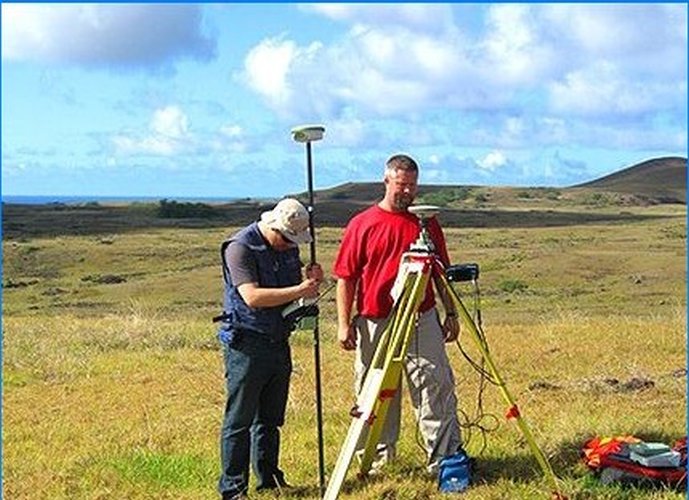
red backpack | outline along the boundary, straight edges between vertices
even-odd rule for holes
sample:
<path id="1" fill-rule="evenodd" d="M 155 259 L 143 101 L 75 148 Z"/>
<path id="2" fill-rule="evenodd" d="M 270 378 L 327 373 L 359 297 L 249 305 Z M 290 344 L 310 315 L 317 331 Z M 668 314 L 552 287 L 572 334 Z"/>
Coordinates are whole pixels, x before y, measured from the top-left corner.
<path id="1" fill-rule="evenodd" d="M 648 466 L 641 463 L 633 452 L 640 445 L 644 444 L 644 441 L 634 436 L 622 436 L 601 438 L 597 437 L 587 441 L 582 448 L 582 457 L 586 465 L 596 473 L 604 484 L 609 484 L 614 482 L 664 484 L 672 486 L 682 486 L 686 484 L 687 468 L 687 438 L 685 437 L 677 441 L 672 449 L 675 458 L 679 452 L 679 462 L 677 466 Z"/>

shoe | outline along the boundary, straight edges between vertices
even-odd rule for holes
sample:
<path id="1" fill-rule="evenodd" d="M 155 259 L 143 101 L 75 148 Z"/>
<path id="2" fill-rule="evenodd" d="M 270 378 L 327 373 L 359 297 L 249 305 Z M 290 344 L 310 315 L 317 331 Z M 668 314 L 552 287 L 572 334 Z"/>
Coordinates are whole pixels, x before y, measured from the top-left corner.
<path id="1" fill-rule="evenodd" d="M 396 449 L 394 445 L 377 444 L 376 455 L 371 464 L 371 466 L 367 474 L 369 476 L 373 476 L 381 474 L 386 466 L 395 461 L 396 455 Z M 357 459 L 361 462 L 365 450 L 357 450 L 356 455 Z"/>
<path id="2" fill-rule="evenodd" d="M 283 480 L 274 484 L 259 486 L 256 487 L 256 491 L 260 491 L 278 489 L 278 490 L 287 489 L 291 489 L 294 487 Z"/>
<path id="3" fill-rule="evenodd" d="M 248 500 L 249 497 L 246 494 L 242 493 L 237 494 L 223 493 L 222 498 L 224 500 Z"/>
<path id="4" fill-rule="evenodd" d="M 281 493 L 286 490 L 290 490 L 294 488 L 286 482 L 282 473 L 273 476 L 273 482 L 256 487 L 256 491 L 274 490 L 277 489 Z"/>

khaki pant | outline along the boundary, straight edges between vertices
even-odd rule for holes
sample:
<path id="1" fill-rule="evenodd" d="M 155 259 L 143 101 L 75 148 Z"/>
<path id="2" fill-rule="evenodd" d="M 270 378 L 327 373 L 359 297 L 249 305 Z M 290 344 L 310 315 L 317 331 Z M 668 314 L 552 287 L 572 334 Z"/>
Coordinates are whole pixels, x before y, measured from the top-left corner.
<path id="1" fill-rule="evenodd" d="M 460 430 L 456 414 L 457 400 L 454 391 L 454 378 L 445 349 L 443 335 L 436 309 L 431 309 L 418 318 L 417 326 L 410 341 L 404 368 L 413 406 L 427 453 L 428 471 L 436 473 L 438 463 L 443 457 L 454 454 L 461 445 Z M 378 340 L 387 323 L 387 319 L 370 319 L 359 316 L 354 321 L 358 339 L 355 364 L 356 384 L 355 388 L 358 395 L 363 383 L 367 369 L 373 357 Z M 378 465 L 395 457 L 395 446 L 399 436 L 401 411 L 401 391 L 397 391 L 390 404 L 385 424 L 383 428 L 378 446 Z"/>

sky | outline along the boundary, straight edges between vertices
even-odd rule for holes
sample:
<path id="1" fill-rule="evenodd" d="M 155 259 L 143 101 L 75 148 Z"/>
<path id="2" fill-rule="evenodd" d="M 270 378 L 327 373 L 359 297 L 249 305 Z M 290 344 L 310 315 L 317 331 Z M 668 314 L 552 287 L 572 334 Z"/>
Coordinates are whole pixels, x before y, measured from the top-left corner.
<path id="1" fill-rule="evenodd" d="M 2 195 L 276 198 L 306 190 L 305 146 L 293 141 L 289 130 L 300 124 L 323 124 L 326 130 L 323 140 L 313 144 L 314 185 L 318 189 L 346 183 L 381 181 L 386 158 L 403 151 L 418 160 L 421 184 L 563 187 L 592 180 L 653 157 L 687 155 L 687 4 L 410 4 L 40 4 L 2 3 L 1 20 Z"/>

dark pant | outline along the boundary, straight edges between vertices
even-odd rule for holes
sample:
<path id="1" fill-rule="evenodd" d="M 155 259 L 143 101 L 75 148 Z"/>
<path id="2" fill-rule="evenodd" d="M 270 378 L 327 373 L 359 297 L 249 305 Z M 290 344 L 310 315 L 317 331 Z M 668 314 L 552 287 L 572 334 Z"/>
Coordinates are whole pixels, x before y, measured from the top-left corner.
<path id="1" fill-rule="evenodd" d="M 250 456 L 259 489 L 272 488 L 284 483 L 284 476 L 278 465 L 280 433 L 279 428 L 284 422 L 290 376 L 292 369 L 290 349 L 288 342 L 271 343 L 246 334 L 239 343 L 224 346 L 224 355 L 228 395 L 221 434 L 221 451 L 222 471 L 218 486 L 219 491 L 224 497 L 246 492 L 248 488 Z"/>

